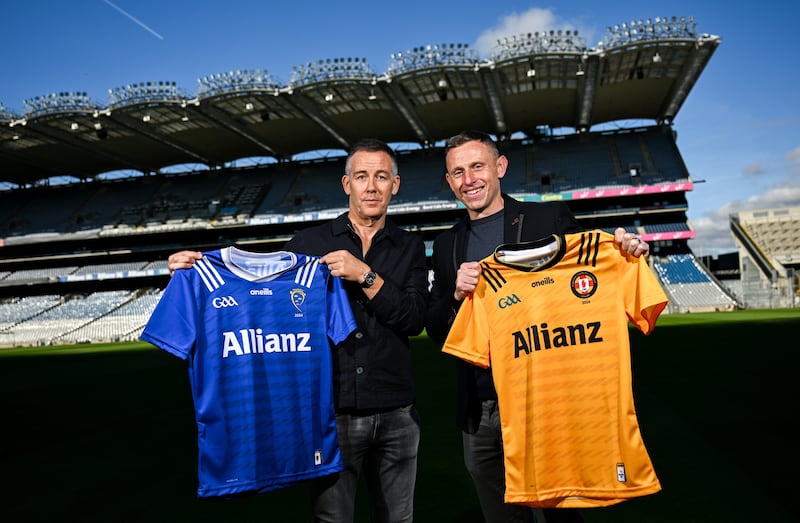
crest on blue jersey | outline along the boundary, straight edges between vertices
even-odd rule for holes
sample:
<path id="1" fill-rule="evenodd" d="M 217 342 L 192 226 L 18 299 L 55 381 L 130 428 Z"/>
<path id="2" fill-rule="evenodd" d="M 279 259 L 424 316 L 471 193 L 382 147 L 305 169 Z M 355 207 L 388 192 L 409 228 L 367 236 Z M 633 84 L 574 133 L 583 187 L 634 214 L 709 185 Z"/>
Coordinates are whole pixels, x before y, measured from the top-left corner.
<path id="1" fill-rule="evenodd" d="M 293 305 L 299 312 L 303 312 L 301 307 L 304 302 L 306 298 L 306 294 L 303 289 L 295 288 L 290 291 L 291 301 Z"/>

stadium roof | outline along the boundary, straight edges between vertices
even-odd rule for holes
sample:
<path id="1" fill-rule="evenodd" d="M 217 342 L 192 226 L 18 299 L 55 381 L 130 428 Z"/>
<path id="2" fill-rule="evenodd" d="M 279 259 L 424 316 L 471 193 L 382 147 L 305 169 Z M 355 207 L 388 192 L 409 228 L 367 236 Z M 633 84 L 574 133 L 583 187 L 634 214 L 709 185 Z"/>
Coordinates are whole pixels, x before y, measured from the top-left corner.
<path id="1" fill-rule="evenodd" d="M 202 164 L 214 168 L 242 158 L 267 157 L 282 162 L 302 153 L 327 149 L 345 149 L 358 138 L 370 136 L 392 143 L 415 143 L 426 148 L 464 129 L 481 129 L 502 138 L 520 134 L 535 136 L 541 129 L 572 128 L 579 133 L 600 124 L 631 119 L 671 123 L 719 44 L 719 36 L 696 34 L 694 20 L 674 17 L 613 27 L 597 46 L 589 49 L 577 32 L 557 31 L 529 33 L 498 41 L 490 59 L 482 60 L 466 44 L 436 44 L 392 55 L 388 71 L 379 74 L 362 58 L 337 58 L 295 66 L 289 85 L 280 85 L 264 70 L 233 71 L 198 79 L 198 93 L 188 96 L 171 81 L 137 83 L 110 90 L 109 104 L 102 107 L 80 92 L 58 93 L 25 101 L 25 115 L 11 114 L 0 105 L 0 181 L 26 187 L 54 177 L 69 176 L 85 181 L 107 172 L 131 170 L 149 174 L 177 164 Z"/>

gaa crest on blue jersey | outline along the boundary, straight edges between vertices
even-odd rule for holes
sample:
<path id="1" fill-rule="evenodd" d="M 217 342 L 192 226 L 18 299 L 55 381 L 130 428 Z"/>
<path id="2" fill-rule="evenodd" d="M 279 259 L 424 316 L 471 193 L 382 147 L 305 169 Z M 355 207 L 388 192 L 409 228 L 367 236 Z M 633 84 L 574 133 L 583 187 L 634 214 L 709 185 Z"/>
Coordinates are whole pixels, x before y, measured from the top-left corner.
<path id="1" fill-rule="evenodd" d="M 596 291 L 598 283 L 596 276 L 588 271 L 579 271 L 578 273 L 574 274 L 571 280 L 571 289 L 574 295 L 579 298 L 584 299 L 591 297 Z"/>
<path id="2" fill-rule="evenodd" d="M 301 307 L 306 299 L 306 294 L 304 290 L 299 288 L 295 288 L 290 291 L 291 301 L 293 305 L 299 312 L 303 312 Z"/>

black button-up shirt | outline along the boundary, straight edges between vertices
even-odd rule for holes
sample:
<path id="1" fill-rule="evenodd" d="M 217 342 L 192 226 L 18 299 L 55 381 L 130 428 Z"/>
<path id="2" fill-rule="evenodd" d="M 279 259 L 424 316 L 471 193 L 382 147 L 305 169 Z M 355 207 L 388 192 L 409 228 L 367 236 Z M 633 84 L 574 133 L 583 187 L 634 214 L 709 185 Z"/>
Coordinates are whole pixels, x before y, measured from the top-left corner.
<path id="1" fill-rule="evenodd" d="M 394 408 L 411 404 L 416 401 L 412 369 L 412 359 L 409 347 L 409 337 L 419 334 L 423 329 L 428 290 L 428 272 L 426 264 L 424 244 L 418 235 L 401 229 L 387 218 L 384 229 L 377 232 L 365 257 L 360 240 L 345 213 L 330 222 L 300 231 L 283 247 L 292 252 L 320 256 L 336 250 L 346 250 L 369 265 L 371 269 L 383 278 L 384 284 L 371 301 L 357 282 L 343 281 L 358 328 L 345 342 L 333 348 L 335 406 L 337 411 L 364 412 Z"/>

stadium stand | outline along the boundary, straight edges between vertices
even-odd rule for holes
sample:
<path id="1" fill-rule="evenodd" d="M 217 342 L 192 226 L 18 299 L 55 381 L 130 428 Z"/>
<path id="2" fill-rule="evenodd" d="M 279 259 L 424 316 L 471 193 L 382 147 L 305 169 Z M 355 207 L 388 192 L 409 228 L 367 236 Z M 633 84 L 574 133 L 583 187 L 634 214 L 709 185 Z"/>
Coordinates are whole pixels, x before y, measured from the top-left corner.
<path id="1" fill-rule="evenodd" d="M 735 297 L 724 293 L 720 293 L 720 285 L 690 253 L 652 257 L 652 265 L 670 299 L 674 312 L 699 312 L 733 310 L 739 307 Z"/>
<path id="2" fill-rule="evenodd" d="M 78 343 L 124 341 L 133 341 L 138 339 L 161 296 L 161 291 L 157 289 L 145 289 L 131 294 L 99 293 L 104 306 L 86 322 L 54 338 L 51 343 Z M 118 296 L 128 300 L 116 306 Z M 83 308 L 87 308 L 91 304 L 86 303 Z"/>
<path id="3" fill-rule="evenodd" d="M 82 93 L 61 93 L 29 101 L 25 115 L 0 114 L 0 219 L 0 346 L 76 343 L 136 339 L 169 280 L 165 257 L 182 247 L 203 250 L 234 244 L 253 250 L 274 250 L 298 230 L 341 213 L 347 205 L 340 188 L 346 148 L 356 139 L 370 135 L 397 146 L 402 188 L 389 209 L 394 221 L 421 235 L 429 255 L 433 238 L 463 213 L 443 177 L 443 143 L 447 137 L 470 127 L 494 133 L 511 166 L 502 186 L 506 192 L 527 201 L 565 200 L 584 227 L 611 231 L 619 225 L 638 233 L 652 245 L 651 262 L 670 298 L 669 313 L 750 307 L 754 284 L 734 292 L 694 257 L 686 242 L 695 236 L 686 214 L 692 181 L 677 144 L 674 118 L 717 47 L 720 37 L 698 32 L 692 17 L 657 18 L 612 27 L 597 45 L 589 47 L 581 36 L 553 31 L 519 35 L 499 42 L 489 58 L 480 58 L 468 45 L 440 44 L 416 48 L 392 56 L 388 70 L 380 75 L 361 59 L 336 59 L 299 65 L 285 86 L 264 71 L 245 70 L 199 78 L 197 95 L 186 95 L 172 82 L 142 82 L 112 89 L 108 107 L 97 106 Z M 771 251 L 761 243 L 783 245 L 787 239 L 745 218 L 731 227 L 755 253 L 743 262 L 742 275 L 750 274 L 752 265 L 764 274 L 769 288 L 783 276 L 790 288 L 800 251 Z M 127 170 L 131 176 L 106 180 L 105 173 Z M 797 216 L 786 219 L 797 239 Z M 258 158 L 252 166 L 241 166 L 239 159 Z M 184 164 L 193 166 L 184 170 L 166 167 Z"/>
<path id="4" fill-rule="evenodd" d="M 800 306 L 800 297 L 798 293 L 800 270 L 800 207 L 789 207 L 742 212 L 730 216 L 730 225 L 734 240 L 738 247 L 739 257 L 740 281 L 736 288 L 747 307 L 758 308 L 793 307 Z"/>
<path id="5" fill-rule="evenodd" d="M 89 339 L 79 340 L 69 337 L 71 333 L 105 315 L 122 304 L 126 300 L 129 293 L 125 291 L 95 292 L 85 297 L 77 296 L 67 296 L 56 305 L 52 306 L 30 318 L 17 323 L 13 325 L 13 333 L 16 343 L 24 345 L 51 345 L 62 339 L 72 342 L 84 341 L 93 341 Z"/>

